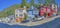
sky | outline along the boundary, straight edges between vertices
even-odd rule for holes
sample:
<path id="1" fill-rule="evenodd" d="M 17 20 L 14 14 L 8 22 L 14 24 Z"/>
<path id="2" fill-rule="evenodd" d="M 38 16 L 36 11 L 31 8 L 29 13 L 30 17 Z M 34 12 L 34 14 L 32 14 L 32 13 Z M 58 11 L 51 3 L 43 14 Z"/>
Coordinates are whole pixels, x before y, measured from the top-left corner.
<path id="1" fill-rule="evenodd" d="M 11 5 L 18 4 L 19 4 L 23 1 L 19 0 L 0 0 L 0 11 L 2 11 L 6 8 L 10 7 Z M 60 0 L 56 0 L 56 2 L 58 5 L 59 7 L 60 5 Z M 29 0 L 26 1 L 29 2 Z"/>

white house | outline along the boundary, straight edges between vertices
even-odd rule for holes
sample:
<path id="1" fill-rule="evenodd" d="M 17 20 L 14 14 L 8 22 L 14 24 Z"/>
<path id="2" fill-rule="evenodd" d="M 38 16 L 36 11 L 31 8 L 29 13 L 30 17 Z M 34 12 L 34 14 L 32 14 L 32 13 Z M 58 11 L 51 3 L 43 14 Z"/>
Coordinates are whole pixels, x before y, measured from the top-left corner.
<path id="1" fill-rule="evenodd" d="M 20 8 L 15 10 L 15 18 L 20 20 L 21 17 L 22 19 L 21 20 L 25 19 L 24 18 L 24 13 L 26 13 L 26 8 L 24 7 L 25 8 Z"/>
<path id="2" fill-rule="evenodd" d="M 54 13 L 58 14 L 57 13 L 57 9 L 58 11 L 57 6 L 58 5 L 52 4 L 51 5 L 52 10 L 53 8 Z"/>
<path id="3" fill-rule="evenodd" d="M 15 16 L 16 22 L 21 22 L 19 21 L 23 22 L 22 21 L 24 17 L 23 9 L 21 8 L 17 9 L 15 11 Z M 22 19 L 21 19 L 21 18 L 22 18 Z"/>
<path id="4" fill-rule="evenodd" d="M 21 9 L 16 9 L 15 12 L 15 18 L 18 17 L 19 19 L 20 16 L 24 17 L 23 9 L 19 8 Z"/>

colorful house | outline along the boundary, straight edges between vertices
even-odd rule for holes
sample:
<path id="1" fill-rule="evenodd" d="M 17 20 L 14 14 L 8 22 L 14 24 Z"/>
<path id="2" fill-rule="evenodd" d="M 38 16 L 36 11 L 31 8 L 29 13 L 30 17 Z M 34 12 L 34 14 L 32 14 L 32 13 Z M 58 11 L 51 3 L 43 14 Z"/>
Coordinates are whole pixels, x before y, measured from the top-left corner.
<path id="1" fill-rule="evenodd" d="M 58 5 L 52 4 L 50 5 L 53 11 L 53 14 L 54 12 L 56 16 L 57 13 L 57 9 L 58 11 L 57 6 Z"/>
<path id="2" fill-rule="evenodd" d="M 52 14 L 52 9 L 45 6 L 41 6 L 43 7 L 40 7 L 39 12 L 39 16 L 42 16 L 46 14 L 46 12 L 48 16 L 51 16 Z"/>
<path id="3" fill-rule="evenodd" d="M 34 18 L 35 15 L 38 15 L 38 9 L 34 8 L 36 7 L 31 6 L 27 11 L 28 19 L 30 19 Z"/>
<path id="4" fill-rule="evenodd" d="M 17 22 L 23 21 L 21 20 L 24 18 L 23 9 L 19 8 L 21 9 L 16 9 L 15 12 L 16 23 Z"/>
<path id="5" fill-rule="evenodd" d="M 24 13 L 26 13 L 26 8 L 24 7 L 25 8 L 20 8 L 15 10 L 15 14 L 16 22 L 22 22 L 24 19 Z"/>

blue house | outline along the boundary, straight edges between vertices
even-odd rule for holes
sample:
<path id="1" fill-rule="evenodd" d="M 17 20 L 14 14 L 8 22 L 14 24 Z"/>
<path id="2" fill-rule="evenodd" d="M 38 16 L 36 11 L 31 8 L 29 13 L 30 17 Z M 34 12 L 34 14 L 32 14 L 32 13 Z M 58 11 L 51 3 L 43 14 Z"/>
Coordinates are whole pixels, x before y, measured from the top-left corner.
<path id="1" fill-rule="evenodd" d="M 28 9 L 27 10 L 28 19 L 30 19 L 34 18 L 35 15 L 38 15 L 38 9 L 33 6 L 32 6 Z"/>

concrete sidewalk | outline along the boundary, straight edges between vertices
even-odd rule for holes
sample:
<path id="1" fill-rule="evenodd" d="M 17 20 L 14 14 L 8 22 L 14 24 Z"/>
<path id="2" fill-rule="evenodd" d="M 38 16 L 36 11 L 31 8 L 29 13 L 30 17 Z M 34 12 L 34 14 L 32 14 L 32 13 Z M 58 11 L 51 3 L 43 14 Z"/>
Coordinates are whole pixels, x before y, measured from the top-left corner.
<path id="1" fill-rule="evenodd" d="M 43 24 L 54 20 L 59 17 L 60 17 L 60 15 L 50 18 L 46 18 L 40 21 L 33 22 L 21 23 L 7 23 L 10 25 L 16 25 L 27 26 L 34 26 Z"/>

